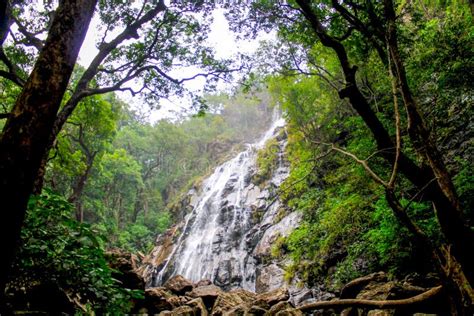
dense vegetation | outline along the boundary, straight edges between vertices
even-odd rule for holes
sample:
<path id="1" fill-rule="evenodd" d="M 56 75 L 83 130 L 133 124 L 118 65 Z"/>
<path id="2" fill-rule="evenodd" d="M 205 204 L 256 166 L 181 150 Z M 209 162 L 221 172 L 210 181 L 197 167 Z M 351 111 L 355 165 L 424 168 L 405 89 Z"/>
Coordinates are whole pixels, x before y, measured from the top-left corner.
<path id="1" fill-rule="evenodd" d="M 278 70 L 281 74 L 270 77 L 269 83 L 277 101 L 287 113 L 289 133 L 288 158 L 292 166 L 290 176 L 280 189 L 282 198 L 290 206 L 303 212 L 306 220 L 287 239 L 279 241 L 274 252 L 278 256 L 285 254 L 293 258 L 293 263 L 287 267 L 288 279 L 298 276 L 309 283 L 325 283 L 329 288 L 336 289 L 353 278 L 379 270 L 390 271 L 394 276 L 401 277 L 411 272 L 426 273 L 438 270 L 435 259 L 430 260 L 432 249 L 428 248 L 402 219 L 386 191 L 393 190 L 379 179 L 393 179 L 393 165 L 387 163 L 373 129 L 367 128 L 367 124 L 353 100 L 342 100 L 340 84 L 344 79 L 339 71 L 338 56 L 326 45 L 308 45 L 312 40 L 280 27 L 281 44 L 264 48 L 273 56 L 278 56 L 275 52 L 284 49 L 295 57 Z M 417 99 L 428 128 L 433 131 L 434 142 L 443 155 L 457 192 L 467 225 L 473 226 L 472 210 L 472 127 L 470 121 L 472 116 L 473 30 L 472 15 L 468 7 L 456 2 L 448 5 L 439 5 L 428 8 L 421 4 L 405 7 L 403 25 L 399 27 L 400 51 L 403 56 L 410 88 Z M 383 126 L 395 140 L 397 132 L 397 125 L 403 152 L 411 159 L 423 164 L 426 160 L 410 134 L 411 117 L 396 113 L 393 102 L 403 102 L 401 97 L 394 94 L 391 76 L 376 48 L 354 36 L 348 38 L 347 53 L 352 63 L 358 65 L 356 83 Z M 426 198 L 424 188 L 417 187 L 401 170 L 395 181 L 398 203 L 410 220 L 435 247 L 443 247 L 446 240 L 432 207 L 432 200 Z M 338 33 L 340 26 L 335 22 L 328 32 Z M 408 124 L 408 130 L 399 128 Z M 393 119 L 398 116 L 399 123 Z"/>
<path id="2" fill-rule="evenodd" d="M 164 120 L 151 124 L 136 117 L 118 100 L 103 100 L 97 97 L 87 102 L 100 102 L 100 104 L 80 104 L 59 136 L 45 175 L 45 185 L 68 199 L 75 207 L 77 220 L 89 223 L 108 237 L 108 244 L 132 251 L 148 252 L 156 236 L 167 228 L 176 214 L 170 214 L 166 206 L 179 199 L 179 194 L 190 189 L 194 181 L 208 173 L 218 162 L 232 154 L 241 145 L 252 140 L 259 135 L 271 116 L 262 93 L 260 97 L 240 94 L 231 98 L 225 95 L 208 96 L 209 113 L 204 116 L 193 117 L 174 123 Z"/>
<path id="3" fill-rule="evenodd" d="M 238 94 L 233 97 L 224 94 L 207 97 L 208 115 L 191 117 L 173 123 L 164 119 L 152 124 L 139 118 L 119 100 L 110 95 L 105 98 L 95 97 L 80 104 L 60 134 L 51 153 L 46 170 L 43 193 L 30 199 L 30 206 L 22 233 L 22 246 L 10 278 L 9 289 L 11 295 L 19 296 L 19 292 L 29 293 L 43 289 L 63 289 L 85 309 L 100 311 L 126 310 L 133 295 L 139 295 L 130 289 L 126 291 L 111 276 L 104 254 L 107 249 L 118 248 L 133 252 L 147 253 L 151 248 L 157 235 L 165 231 L 173 221 L 181 219 L 182 214 L 173 213 L 173 204 L 201 178 L 209 173 L 214 167 L 248 142 L 254 141 L 268 125 L 272 114 L 266 103 L 268 98 L 267 93 Z"/>
<path id="4" fill-rule="evenodd" d="M 172 207 L 191 186 L 244 144 L 259 136 L 271 118 L 269 103 L 280 105 L 286 116 L 288 137 L 287 156 L 292 171 L 278 192 L 286 205 L 305 214 L 303 223 L 288 237 L 278 241 L 272 254 L 293 259 L 287 270 L 288 281 L 296 276 L 310 284 L 324 283 L 332 291 L 353 278 L 382 269 L 399 278 L 411 272 L 424 273 L 435 272 L 450 295 L 452 312 L 462 314 L 472 307 L 473 285 L 474 168 L 472 164 L 474 55 L 474 30 L 472 6 L 464 1 L 302 1 L 253 1 L 249 6 L 235 5 L 226 13 L 233 30 L 250 39 L 260 30 L 276 30 L 276 41 L 262 44 L 260 51 L 252 58 L 254 72 L 244 86 L 268 86 L 268 91 L 200 96 L 192 95 L 195 113 L 208 113 L 170 121 L 147 122 L 112 92 L 127 91 L 153 105 L 160 97 L 188 94 L 182 83 L 198 78 L 206 78 L 205 92 L 214 90 L 216 81 L 248 67 L 248 59 L 218 60 L 205 42 L 210 22 L 203 18 L 216 6 L 214 1 L 171 3 L 167 8 L 162 0 L 131 7 L 124 1 L 68 1 L 40 6 L 34 1 L 6 1 L 0 5 L 0 100 L 1 104 L 0 191 L 5 210 L 0 229 L 5 259 L 0 267 L 0 288 L 5 287 L 10 304 L 22 306 L 22 295 L 30 291 L 59 290 L 83 312 L 125 312 L 139 292 L 122 288 L 114 278 L 103 253 L 114 246 L 134 252 L 148 252 L 157 234 L 182 217 Z M 78 49 L 96 7 L 103 32 L 94 61 L 86 68 L 76 65 Z M 258 171 L 253 180 L 262 184 L 275 166 L 275 142 L 269 142 L 258 155 Z M 188 65 L 201 69 L 187 77 L 173 77 Z M 0 294 L 1 313 L 5 298 Z"/>

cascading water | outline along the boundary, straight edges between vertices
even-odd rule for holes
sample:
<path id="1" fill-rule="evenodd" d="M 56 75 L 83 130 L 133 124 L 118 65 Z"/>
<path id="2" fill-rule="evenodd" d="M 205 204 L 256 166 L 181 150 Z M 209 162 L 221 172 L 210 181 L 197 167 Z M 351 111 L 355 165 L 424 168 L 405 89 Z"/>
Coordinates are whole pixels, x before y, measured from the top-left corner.
<path id="1" fill-rule="evenodd" d="M 277 135 L 286 122 L 280 117 L 276 117 L 271 127 L 259 142 L 247 146 L 246 150 L 240 153 L 236 157 L 217 167 L 212 175 L 204 181 L 200 194 L 196 196 L 193 211 L 185 217 L 179 237 L 173 243 L 172 249 L 160 263 L 152 269 L 150 286 L 158 286 L 172 276 L 179 274 L 193 281 L 209 279 L 216 284 L 226 288 L 239 287 L 255 291 L 258 253 L 262 251 L 262 243 L 270 244 L 275 232 L 268 234 L 273 229 L 280 235 L 297 221 L 297 216 L 290 215 L 285 218 L 286 222 L 279 228 L 275 228 L 278 223 L 276 219 L 280 206 L 273 198 L 270 188 L 261 188 L 251 183 L 251 179 L 256 170 L 256 151 L 264 146 L 266 141 Z M 283 160 L 283 150 L 286 142 L 283 138 L 279 143 L 280 148 L 278 166 L 269 182 L 272 189 L 278 187 L 287 175 L 288 169 Z M 164 257 L 161 252 L 156 257 Z"/>

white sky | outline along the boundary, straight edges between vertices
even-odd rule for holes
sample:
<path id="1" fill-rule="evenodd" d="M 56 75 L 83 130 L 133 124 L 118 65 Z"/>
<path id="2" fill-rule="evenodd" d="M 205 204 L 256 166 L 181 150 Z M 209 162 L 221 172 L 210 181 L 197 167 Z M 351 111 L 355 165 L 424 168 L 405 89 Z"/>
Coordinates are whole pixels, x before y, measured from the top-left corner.
<path id="1" fill-rule="evenodd" d="M 214 48 L 216 53 L 216 58 L 229 58 L 238 53 L 251 53 L 255 52 L 259 45 L 259 41 L 264 40 L 269 40 L 274 38 L 274 34 L 267 34 L 263 33 L 258 36 L 256 40 L 248 41 L 237 41 L 235 35 L 229 30 L 229 26 L 224 14 L 224 9 L 216 9 L 213 13 L 213 23 L 211 26 L 211 31 L 208 37 L 208 45 Z M 169 118 L 175 116 L 174 112 L 183 112 L 183 110 L 190 107 L 190 100 L 179 98 L 172 98 L 169 100 L 160 100 L 160 110 L 151 110 L 150 119 L 153 122 L 162 118 Z M 95 47 L 95 43 L 99 34 L 94 30 L 97 30 L 99 21 L 96 16 L 92 21 L 85 40 L 79 54 L 79 63 L 86 67 L 88 66 L 98 51 Z M 140 104 L 140 99 L 136 97 L 132 99 L 129 93 L 119 93 L 119 96 L 140 111 L 146 111 L 149 107 Z M 189 81 L 185 83 L 186 88 L 194 91 L 198 91 L 202 89 L 204 83 L 204 79 Z M 228 88 L 229 85 L 222 84 L 218 87 L 221 89 Z M 190 76 L 193 72 L 190 69 Z"/>

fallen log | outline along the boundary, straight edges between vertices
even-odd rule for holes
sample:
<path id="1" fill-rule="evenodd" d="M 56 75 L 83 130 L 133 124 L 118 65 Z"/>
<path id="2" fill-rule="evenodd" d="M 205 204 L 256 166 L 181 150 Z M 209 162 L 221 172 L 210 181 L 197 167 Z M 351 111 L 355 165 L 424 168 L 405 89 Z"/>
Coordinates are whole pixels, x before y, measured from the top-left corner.
<path id="1" fill-rule="evenodd" d="M 360 299 L 344 299 L 329 301 L 325 301 L 309 303 L 297 308 L 302 311 L 307 311 L 319 309 L 341 309 L 351 307 L 357 308 L 376 309 L 393 309 L 419 303 L 429 299 L 435 296 L 441 292 L 443 286 L 437 286 L 427 291 L 413 297 L 404 299 L 394 300 L 387 300 L 379 301 Z"/>

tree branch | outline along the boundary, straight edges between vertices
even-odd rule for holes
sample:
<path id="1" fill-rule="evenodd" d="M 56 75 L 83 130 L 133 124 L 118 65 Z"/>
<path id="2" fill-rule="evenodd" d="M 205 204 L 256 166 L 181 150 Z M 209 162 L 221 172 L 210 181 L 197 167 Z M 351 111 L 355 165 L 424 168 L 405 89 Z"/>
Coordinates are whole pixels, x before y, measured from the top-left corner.
<path id="1" fill-rule="evenodd" d="M 1 76 L 11 81 L 21 87 L 23 87 L 25 80 L 20 77 L 17 72 L 18 68 L 17 66 L 13 64 L 5 53 L 3 47 L 0 46 L 0 60 L 5 64 L 8 69 L 8 71 L 0 70 L 0 76 Z"/>
<path id="2" fill-rule="evenodd" d="M 14 20 L 18 27 L 18 29 L 23 36 L 24 36 L 27 41 L 22 43 L 27 46 L 32 46 L 36 48 L 39 52 L 43 49 L 44 43 L 43 41 L 39 39 L 35 36 L 36 34 L 29 32 L 26 28 L 17 18 L 13 17 L 11 18 Z"/>
<path id="3" fill-rule="evenodd" d="M 396 149 L 395 160 L 394 160 L 392 172 L 388 185 L 389 188 L 393 189 L 394 187 L 397 174 L 399 161 L 401 150 L 401 141 L 400 120 L 400 116 L 398 103 L 397 92 L 397 87 L 396 80 L 394 76 L 391 62 L 391 58 L 389 58 L 388 63 L 389 72 L 389 76 L 391 81 L 391 85 L 393 98 L 394 110 L 395 117 L 396 137 Z"/>
<path id="4" fill-rule="evenodd" d="M 302 306 L 297 309 L 304 311 L 308 311 L 320 309 L 331 309 L 329 308 L 343 309 L 349 307 L 372 309 L 395 309 L 400 307 L 404 307 L 410 305 L 418 304 L 433 298 L 440 294 L 443 286 L 437 286 L 427 291 L 413 297 L 405 299 L 395 300 L 391 300 L 377 301 L 361 299 L 343 299 L 331 301 L 326 301 L 310 303 Z"/>
<path id="5" fill-rule="evenodd" d="M 313 143 L 318 144 L 326 145 L 331 147 L 331 150 L 333 150 L 343 154 L 351 158 L 362 166 L 373 179 L 374 180 L 385 187 L 388 187 L 388 183 L 386 182 L 381 178 L 371 169 L 366 160 L 359 159 L 357 156 L 352 153 L 348 152 L 337 146 L 331 143 L 325 143 L 317 141 L 313 141 Z"/>
<path id="6" fill-rule="evenodd" d="M 163 0 L 160 0 L 153 8 L 133 23 L 127 26 L 124 30 L 108 43 L 104 43 L 99 47 L 99 51 L 89 66 L 81 77 L 70 99 L 59 113 L 54 125 L 52 139 L 57 135 L 68 118 L 80 100 L 89 94 L 83 92 L 88 88 L 89 83 L 97 73 L 100 65 L 102 64 L 106 57 L 124 41 L 135 37 L 139 28 L 146 23 L 150 22 L 157 14 L 167 9 Z"/>

